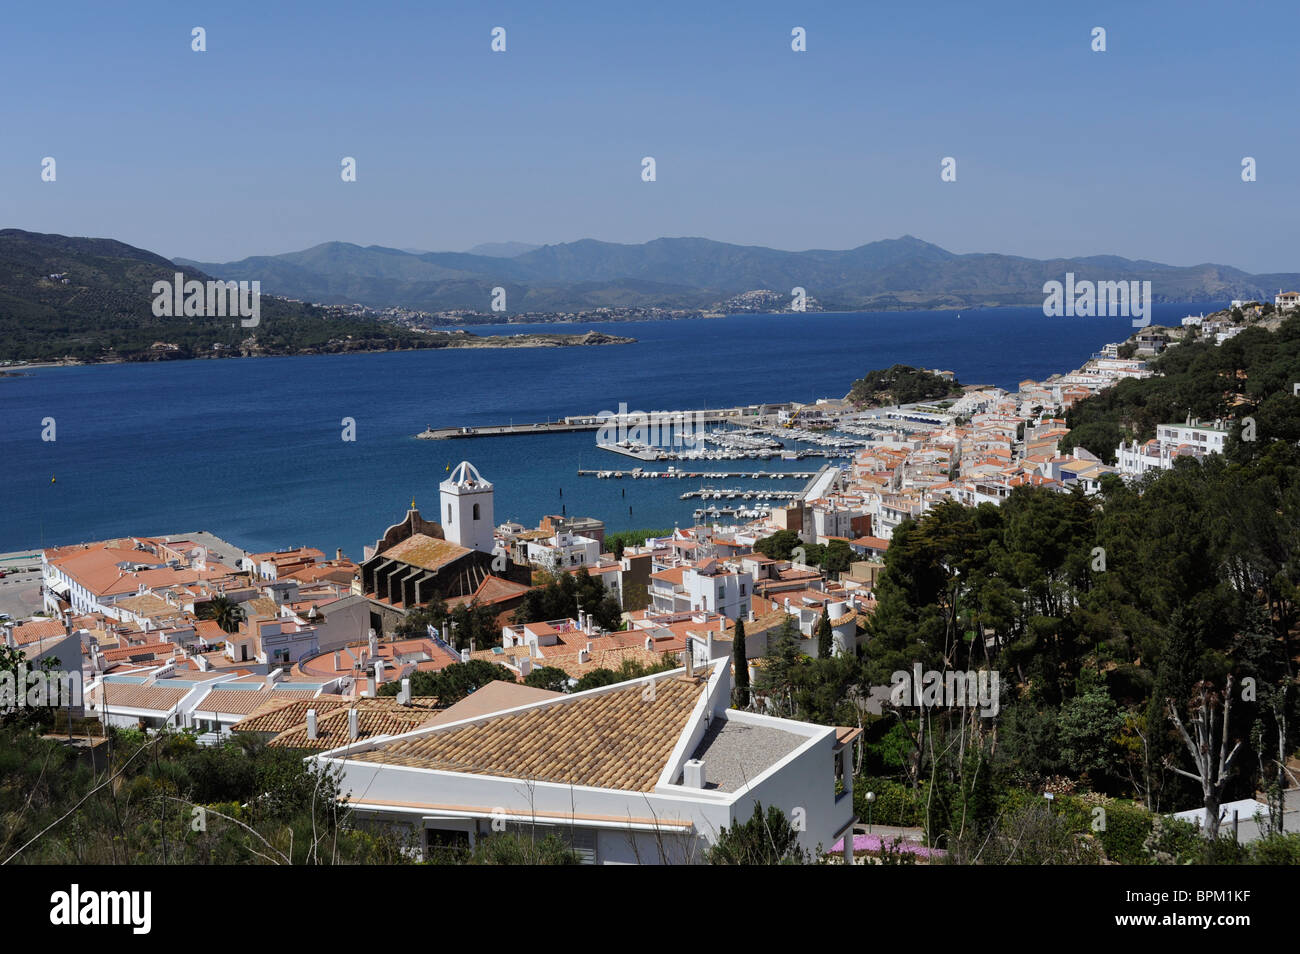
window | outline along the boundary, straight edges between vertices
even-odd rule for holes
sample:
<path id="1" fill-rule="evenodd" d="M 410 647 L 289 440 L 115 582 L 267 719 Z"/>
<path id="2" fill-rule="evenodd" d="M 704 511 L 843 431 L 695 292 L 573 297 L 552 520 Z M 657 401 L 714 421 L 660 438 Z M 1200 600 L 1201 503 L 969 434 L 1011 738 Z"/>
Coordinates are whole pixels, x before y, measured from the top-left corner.
<path id="1" fill-rule="evenodd" d="M 449 503 L 447 506 L 447 522 L 448 524 L 452 523 L 452 505 Z"/>
<path id="2" fill-rule="evenodd" d="M 472 519 L 476 521 L 480 519 L 480 506 L 478 503 L 474 503 L 472 511 Z"/>

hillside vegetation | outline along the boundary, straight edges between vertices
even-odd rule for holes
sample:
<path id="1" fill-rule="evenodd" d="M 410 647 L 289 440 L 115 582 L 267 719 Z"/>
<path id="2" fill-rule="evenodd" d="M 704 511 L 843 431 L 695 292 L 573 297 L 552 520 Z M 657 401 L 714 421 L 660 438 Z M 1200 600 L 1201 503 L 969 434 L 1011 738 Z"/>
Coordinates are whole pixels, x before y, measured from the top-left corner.
<path id="1" fill-rule="evenodd" d="M 859 407 L 874 407 L 907 404 L 940 399 L 961 394 L 961 387 L 955 379 L 951 380 L 929 371 L 901 364 L 895 364 L 889 368 L 873 370 L 853 383 L 846 399 Z"/>
<path id="2" fill-rule="evenodd" d="M 1300 399 L 1294 395 L 1294 385 L 1300 381 L 1300 314 L 1283 319 L 1275 331 L 1254 326 L 1218 346 L 1201 339 L 1169 347 L 1150 364 L 1158 376 L 1142 380 L 1126 380 L 1076 405 L 1066 415 L 1071 431 L 1061 443 L 1063 453 L 1080 446 L 1112 463 L 1120 440 L 1149 440 L 1159 423 L 1180 423 L 1190 417 L 1209 421 L 1230 417 L 1238 422 L 1228 450 L 1233 459 L 1247 460 L 1274 439 L 1293 442 L 1300 438 Z M 1256 440 L 1242 443 L 1240 422 L 1247 417 L 1254 419 Z"/>

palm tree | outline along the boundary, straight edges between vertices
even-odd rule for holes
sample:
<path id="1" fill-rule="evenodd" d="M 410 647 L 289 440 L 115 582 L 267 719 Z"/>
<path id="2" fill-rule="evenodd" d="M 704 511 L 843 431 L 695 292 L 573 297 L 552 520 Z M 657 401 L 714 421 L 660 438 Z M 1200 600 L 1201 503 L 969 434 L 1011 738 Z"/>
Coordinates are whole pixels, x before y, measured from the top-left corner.
<path id="1" fill-rule="evenodd" d="M 215 620 L 224 633 L 235 633 L 245 618 L 245 613 L 239 605 L 224 595 L 215 597 L 206 603 L 199 606 L 197 615 L 202 619 Z"/>

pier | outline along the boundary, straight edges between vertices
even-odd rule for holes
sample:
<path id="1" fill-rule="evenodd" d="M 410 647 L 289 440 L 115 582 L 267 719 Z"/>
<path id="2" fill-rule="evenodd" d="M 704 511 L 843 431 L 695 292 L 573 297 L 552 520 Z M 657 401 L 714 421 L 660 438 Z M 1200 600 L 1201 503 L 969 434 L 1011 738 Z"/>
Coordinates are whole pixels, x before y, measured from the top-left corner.
<path id="1" fill-rule="evenodd" d="M 787 403 L 762 404 L 713 409 L 639 412 L 602 412 L 592 415 L 567 416 L 559 420 L 537 423 L 489 425 L 435 428 L 431 426 L 416 436 L 419 440 L 434 440 L 593 431 L 609 426 L 629 430 L 651 427 L 665 428 L 677 423 L 689 425 L 728 424 L 747 426 L 764 423 L 782 410 L 788 410 L 794 405 Z"/>
<path id="2" fill-rule="evenodd" d="M 717 489 L 710 487 L 686 492 L 680 495 L 680 499 L 685 500 L 695 498 L 716 500 L 721 499 L 755 499 L 768 500 L 773 499 L 792 500 L 802 498 L 805 493 L 801 490 L 794 491 L 774 490 L 765 490 L 757 491 L 741 489 Z"/>
<path id="3" fill-rule="evenodd" d="M 616 470 L 578 469 L 577 476 L 620 479 L 624 478 L 637 479 L 679 479 L 686 478 L 710 480 L 735 479 L 794 479 L 807 481 L 816 476 L 816 472 L 768 471 L 751 472 L 747 471 L 731 472 L 689 472 L 685 470 L 645 471 L 639 468 L 630 471 Z"/>

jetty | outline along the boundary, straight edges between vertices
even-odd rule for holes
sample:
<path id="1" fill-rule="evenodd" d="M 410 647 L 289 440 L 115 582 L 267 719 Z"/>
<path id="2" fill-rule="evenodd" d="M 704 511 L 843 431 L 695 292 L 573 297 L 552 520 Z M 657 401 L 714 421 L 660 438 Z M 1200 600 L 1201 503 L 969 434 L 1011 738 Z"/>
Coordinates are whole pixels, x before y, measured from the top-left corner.
<path id="1" fill-rule="evenodd" d="M 782 411 L 789 411 L 795 405 L 787 402 L 709 409 L 640 412 L 634 411 L 604 412 L 588 415 L 567 416 L 555 421 L 436 428 L 431 425 L 415 436 L 419 439 L 432 440 L 510 436 L 532 434 L 564 433 L 578 431 L 595 431 L 605 427 L 622 428 L 628 431 L 649 427 L 667 428 L 678 422 L 691 426 L 715 424 L 730 424 L 740 426 L 753 426 L 769 423 Z"/>
<path id="2" fill-rule="evenodd" d="M 639 467 L 632 470 L 580 469 L 577 472 L 578 476 L 605 479 L 651 479 L 655 478 L 668 479 L 681 479 L 686 478 L 711 480 L 734 479 L 768 479 L 779 480 L 786 479 L 809 480 L 815 476 L 817 472 L 775 471 L 696 472 L 671 468 L 666 471 L 646 471 Z"/>

